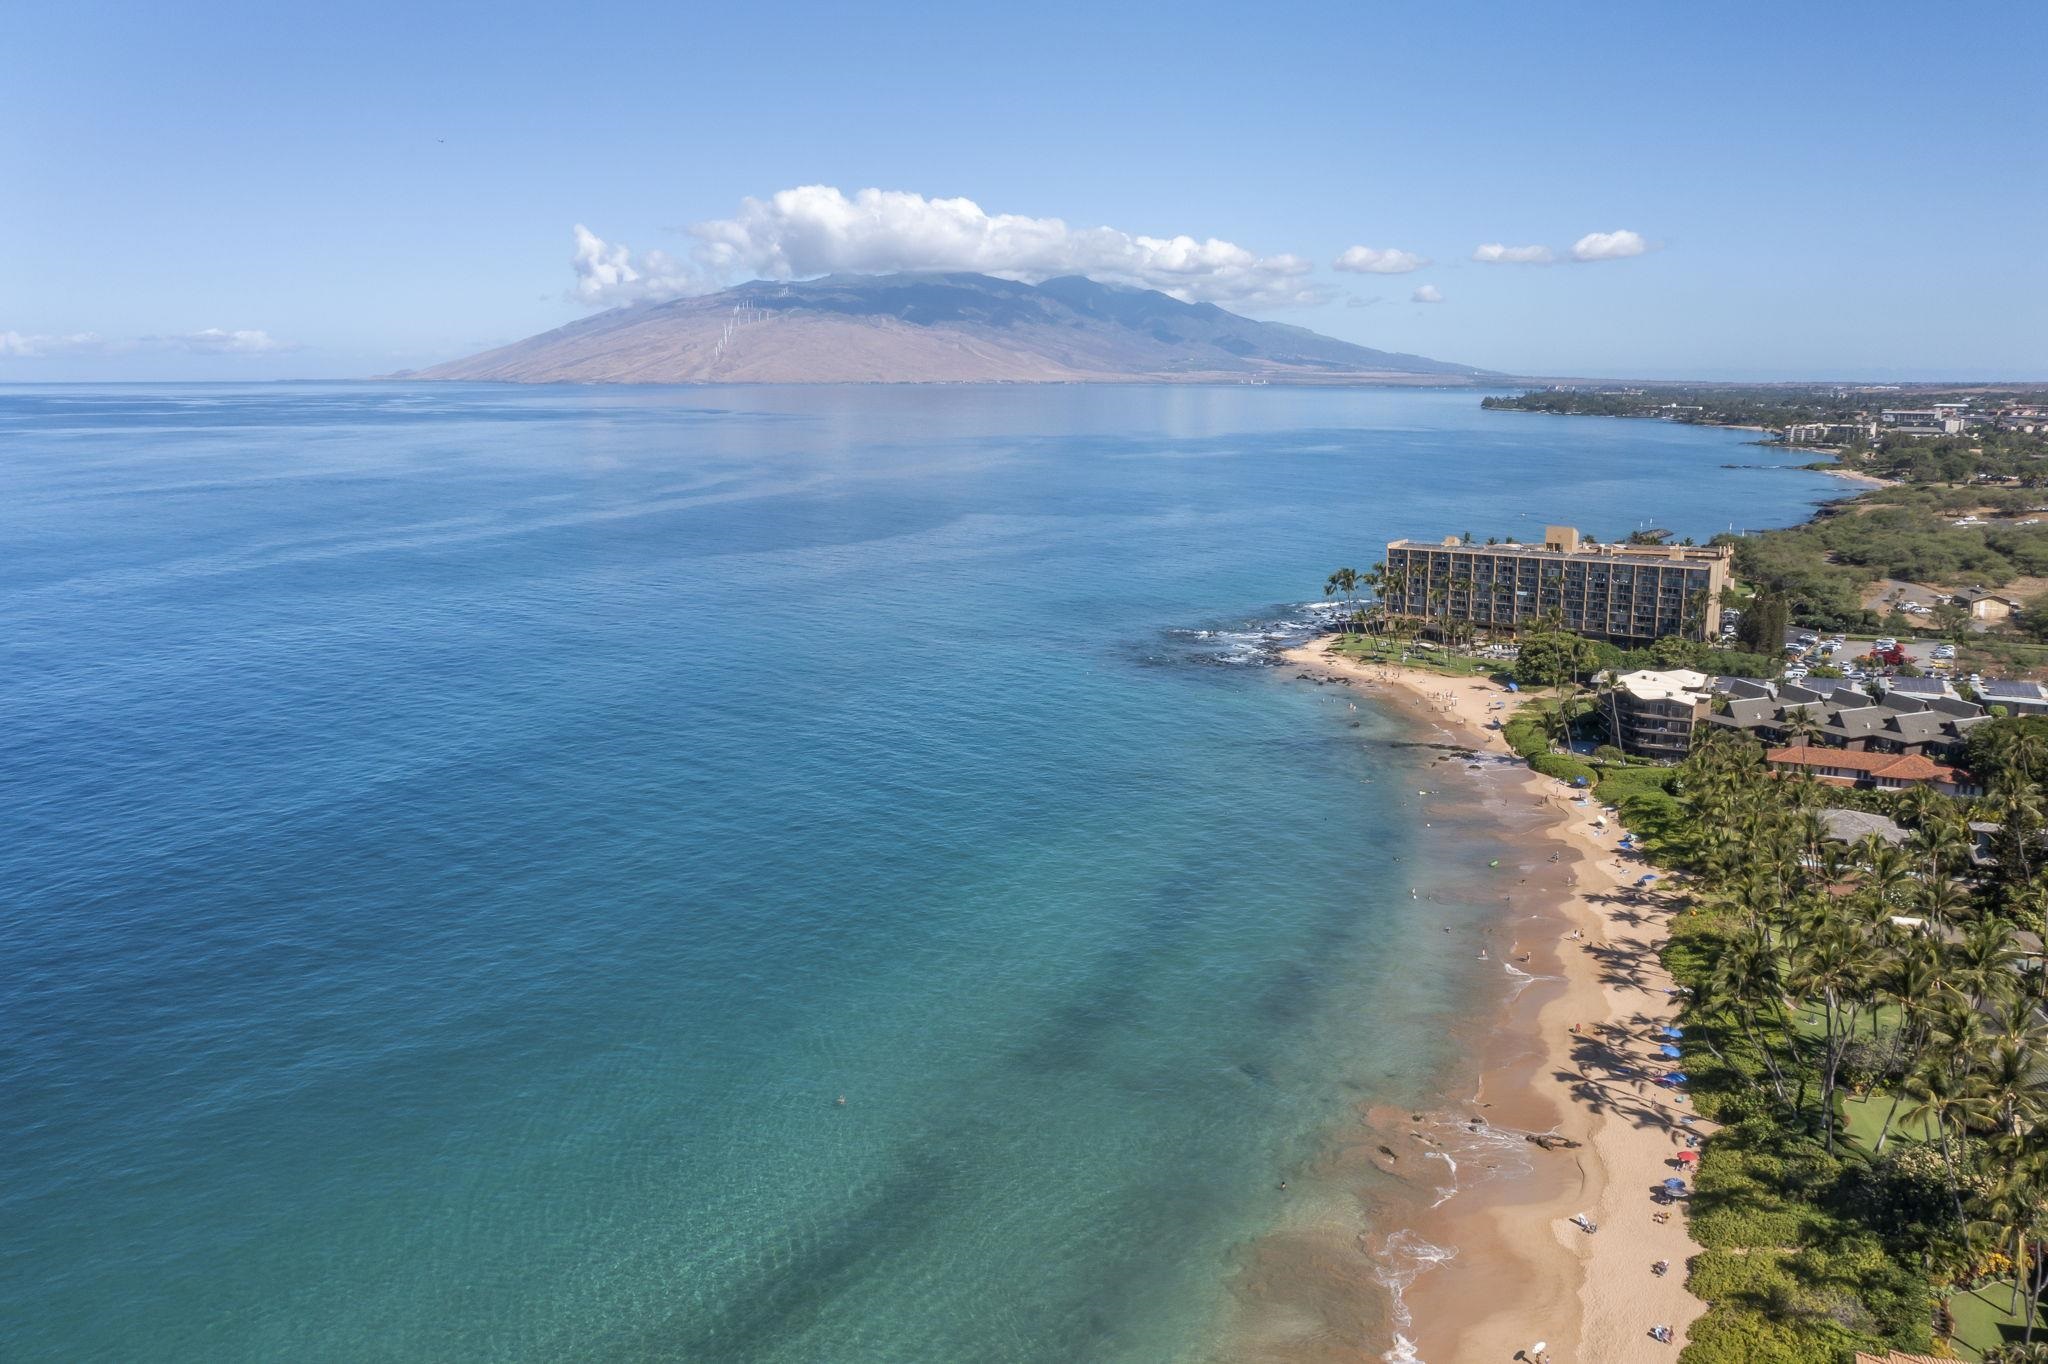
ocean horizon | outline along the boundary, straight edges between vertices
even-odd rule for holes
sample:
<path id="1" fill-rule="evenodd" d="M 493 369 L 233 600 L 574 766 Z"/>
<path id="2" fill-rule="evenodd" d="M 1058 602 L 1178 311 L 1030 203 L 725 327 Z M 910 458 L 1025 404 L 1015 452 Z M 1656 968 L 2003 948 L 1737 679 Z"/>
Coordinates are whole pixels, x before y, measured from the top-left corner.
<path id="1" fill-rule="evenodd" d="M 1506 836 L 1443 799 L 1431 736 L 1371 699 L 1300 683 L 1275 652 L 1310 633 L 1327 573 L 1372 564 L 1394 536 L 1521 536 L 1559 522 L 1611 539 L 1650 525 L 1693 537 L 1793 523 L 1847 488 L 1745 431 L 1481 411 L 1480 391 L 1199 386 L 688 388 L 309 383 L 0 387 L 2 602 L 0 861 L 10 1044 L 0 1056 L 0 1355 L 62 1360 L 501 1359 L 1163 1361 L 1201 1358 L 1240 1322 L 1267 1236 L 1341 1211 L 1393 1236 L 1370 1184 L 1332 1181 L 1325 1156 L 1363 1106 L 1431 1104 L 1460 1060 L 1456 1039 L 1507 985 L 1472 949 L 1499 910 L 1485 867 Z M 1388 1348 L 1388 1303 L 1365 1305 L 1358 1349 Z"/>

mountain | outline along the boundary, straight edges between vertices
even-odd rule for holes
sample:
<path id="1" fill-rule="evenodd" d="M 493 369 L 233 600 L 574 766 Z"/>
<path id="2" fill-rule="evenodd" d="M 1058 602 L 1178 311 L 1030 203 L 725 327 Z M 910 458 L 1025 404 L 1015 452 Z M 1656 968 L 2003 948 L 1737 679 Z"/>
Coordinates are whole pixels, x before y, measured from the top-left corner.
<path id="1" fill-rule="evenodd" d="M 1387 382 L 1465 382 L 1489 376 L 1472 367 L 1353 345 L 1295 326 L 1247 319 L 1210 304 L 1188 304 L 1159 293 L 1065 276 L 1034 285 L 968 273 L 923 273 L 874 276 L 838 275 L 797 283 L 756 281 L 707 296 L 618 308 L 498 349 L 396 377 L 443 380 L 633 383 L 734 382 L 1048 382 L 1098 380 L 1267 380 L 1304 383 Z"/>

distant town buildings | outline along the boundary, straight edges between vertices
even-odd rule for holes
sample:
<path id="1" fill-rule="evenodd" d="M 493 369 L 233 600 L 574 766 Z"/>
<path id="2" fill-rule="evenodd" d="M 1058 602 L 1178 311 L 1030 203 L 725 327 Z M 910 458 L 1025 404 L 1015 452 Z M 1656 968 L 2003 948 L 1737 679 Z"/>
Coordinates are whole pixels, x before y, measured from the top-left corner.
<path id="1" fill-rule="evenodd" d="M 1671 634 L 1702 641 L 1719 637 L 1721 591 L 1728 585 L 1733 549 L 1725 546 L 1598 544 L 1568 526 L 1548 526 L 1542 544 L 1477 544 L 1451 536 L 1439 543 L 1397 539 L 1387 545 L 1382 597 L 1388 612 L 1442 628 L 1454 623 L 1500 634 L 1550 626 L 1627 645 L 1640 645 Z"/>
<path id="2" fill-rule="evenodd" d="M 1880 412 L 1880 424 L 1888 434 L 1911 436 L 1938 436 L 1960 434 L 1968 425 L 1967 406 L 1963 404 L 1937 404 L 1925 409 L 1885 409 Z"/>

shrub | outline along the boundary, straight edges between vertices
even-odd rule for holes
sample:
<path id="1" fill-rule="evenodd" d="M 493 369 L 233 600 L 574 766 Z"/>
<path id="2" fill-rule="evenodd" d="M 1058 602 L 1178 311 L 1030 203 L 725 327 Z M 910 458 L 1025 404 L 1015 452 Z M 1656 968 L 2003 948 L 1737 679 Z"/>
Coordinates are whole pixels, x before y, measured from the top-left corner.
<path id="1" fill-rule="evenodd" d="M 1570 782 L 1582 778 L 1590 785 L 1597 776 L 1595 769 L 1582 759 L 1570 754 L 1540 752 L 1529 759 L 1530 766 L 1539 773 L 1564 781 Z"/>

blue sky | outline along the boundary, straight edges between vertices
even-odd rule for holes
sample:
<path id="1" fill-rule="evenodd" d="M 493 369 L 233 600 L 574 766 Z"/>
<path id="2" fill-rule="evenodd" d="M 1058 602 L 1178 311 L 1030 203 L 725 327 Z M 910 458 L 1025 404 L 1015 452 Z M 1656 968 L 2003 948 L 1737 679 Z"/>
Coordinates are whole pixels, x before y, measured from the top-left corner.
<path id="1" fill-rule="evenodd" d="M 1503 5 L 859 6 L 99 4 L 18 6 L 0 58 L 0 380 L 349 376 L 434 362 L 562 324 L 632 290 L 695 288 L 759 268 L 852 259 L 918 262 L 935 211 L 908 198 L 822 242 L 817 216 L 777 211 L 772 195 L 806 185 L 971 201 L 984 213 L 1064 223 L 968 224 L 976 259 L 1040 272 L 1065 259 L 1177 281 L 1186 292 L 1365 343 L 1522 373 L 1664 377 L 2048 377 L 2048 106 L 2041 97 L 2048 16 L 2036 5 Z M 578 224 L 628 260 L 638 282 L 605 286 L 573 267 Z M 1331 264 L 1354 245 L 1431 261 L 1402 273 L 1342 273 Z M 1231 244 L 1188 263 L 1136 240 L 1182 236 Z M 1551 264 L 1484 263 L 1471 257 L 1482 244 L 1547 248 Z M 713 269 L 701 224 L 719 222 L 729 247 Z M 1601 255 L 1570 259 L 1587 234 L 1621 233 Z"/>

